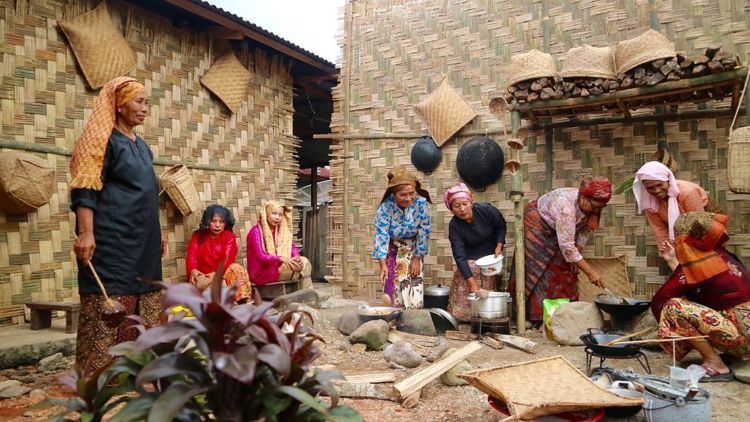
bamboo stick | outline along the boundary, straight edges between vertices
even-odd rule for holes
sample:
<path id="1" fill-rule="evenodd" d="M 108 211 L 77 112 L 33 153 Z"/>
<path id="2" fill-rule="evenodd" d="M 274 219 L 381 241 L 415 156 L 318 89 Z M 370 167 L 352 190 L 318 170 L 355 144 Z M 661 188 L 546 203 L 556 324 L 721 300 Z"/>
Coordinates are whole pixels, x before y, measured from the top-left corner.
<path id="1" fill-rule="evenodd" d="M 618 345 L 644 344 L 655 343 L 659 343 L 679 341 L 692 340 L 704 339 L 709 336 L 701 335 L 703 336 L 680 337 L 674 338 L 661 338 L 651 339 L 632 341 L 627 341 L 619 342 Z"/>
<path id="2" fill-rule="evenodd" d="M 631 334 L 627 334 L 619 337 L 603 344 L 603 346 L 610 346 L 616 344 L 617 344 L 628 338 L 640 335 L 645 334 L 655 329 L 655 327 L 649 327 Z"/>
<path id="3" fill-rule="evenodd" d="M 365 373 L 346 375 L 345 376 L 346 381 L 353 384 L 367 384 L 386 383 L 395 382 L 395 374 L 389 371 L 382 372 Z"/>
<path id="4" fill-rule="evenodd" d="M 511 197 L 514 203 L 515 213 L 514 237 L 515 243 L 514 253 L 515 265 L 515 283 L 516 317 L 517 331 L 519 335 L 525 334 L 525 267 L 523 219 L 523 176 L 521 171 L 517 171 L 512 176 L 512 180 Z M 514 110 L 511 114 L 511 120 L 512 136 L 516 138 L 520 127 L 520 113 Z M 517 105 L 515 101 L 509 106 Z"/>

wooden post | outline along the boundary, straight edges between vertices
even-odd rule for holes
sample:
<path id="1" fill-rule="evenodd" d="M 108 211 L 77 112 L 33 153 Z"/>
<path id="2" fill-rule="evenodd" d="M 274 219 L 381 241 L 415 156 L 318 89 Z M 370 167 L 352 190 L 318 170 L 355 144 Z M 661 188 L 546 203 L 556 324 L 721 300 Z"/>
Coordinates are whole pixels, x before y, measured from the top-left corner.
<path id="1" fill-rule="evenodd" d="M 343 178 L 341 179 L 343 184 L 342 207 L 342 233 L 341 256 L 342 262 L 341 267 L 342 273 L 341 278 L 342 286 L 342 291 L 347 290 L 348 264 L 349 239 L 348 218 L 349 193 L 348 182 L 350 141 L 349 136 L 344 140 L 343 157 Z M 352 27 L 353 15 L 352 2 L 347 2 L 345 15 L 346 29 L 346 38 L 344 52 L 344 62 L 346 65 L 346 70 L 343 74 L 344 79 L 344 85 L 343 108 L 345 129 L 348 136 L 350 132 L 350 108 L 352 57 Z"/>
<path id="2" fill-rule="evenodd" d="M 746 92 L 744 96 L 745 106 L 745 118 L 747 125 L 750 125 L 750 95 Z M 743 88 L 742 86 L 743 91 L 748 88 L 747 81 L 746 77 L 743 81 Z M 745 63 L 748 63 L 748 60 L 750 60 L 750 53 L 746 53 L 745 58 Z M 742 107 L 742 103 L 737 105 L 738 108 Z M 750 72 L 750 68 L 746 71 Z"/>
<path id="3" fill-rule="evenodd" d="M 316 165 L 312 165 L 310 169 L 311 181 L 310 189 L 311 201 L 311 213 L 312 217 L 308 223 L 312 226 L 309 232 L 312 233 L 312 241 L 307 244 L 311 246 L 311 250 L 306 250 L 304 254 L 309 258 L 311 263 L 313 280 L 318 272 L 318 263 L 316 258 L 318 255 L 317 251 L 320 244 L 318 240 L 319 236 L 317 225 L 317 204 L 318 200 L 317 196 L 317 174 L 318 170 Z"/>
<path id="4" fill-rule="evenodd" d="M 525 334 L 525 270 L 523 212 L 523 179 L 522 170 L 520 170 L 512 175 L 511 197 L 514 203 L 515 215 L 515 235 L 514 233 L 515 243 L 514 255 L 515 261 L 515 296 L 517 315 L 517 331 L 519 335 Z M 520 113 L 514 110 L 511 114 L 511 121 L 512 135 L 516 138 L 520 123 Z"/>
<path id="5" fill-rule="evenodd" d="M 554 129 L 550 128 L 546 128 L 545 131 L 545 187 L 549 192 L 552 188 L 553 184 L 554 167 L 553 152 L 553 139 Z"/>

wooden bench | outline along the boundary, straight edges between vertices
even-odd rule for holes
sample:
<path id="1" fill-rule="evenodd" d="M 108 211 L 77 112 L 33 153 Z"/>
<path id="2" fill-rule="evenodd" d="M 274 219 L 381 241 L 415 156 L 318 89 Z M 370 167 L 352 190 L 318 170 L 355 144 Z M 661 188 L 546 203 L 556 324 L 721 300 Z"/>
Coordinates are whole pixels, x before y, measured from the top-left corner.
<path id="1" fill-rule="evenodd" d="M 58 302 L 32 302 L 24 304 L 31 310 L 31 330 L 37 330 L 51 327 L 51 316 L 52 311 L 64 311 L 66 314 L 66 333 L 76 333 L 80 314 L 80 304 L 76 303 Z"/>
<path id="2" fill-rule="evenodd" d="M 283 281 L 262 285 L 253 285 L 253 287 L 257 289 L 260 294 L 262 299 L 267 300 L 271 300 L 279 296 L 299 290 L 301 286 L 301 280 L 291 280 L 289 281 Z"/>

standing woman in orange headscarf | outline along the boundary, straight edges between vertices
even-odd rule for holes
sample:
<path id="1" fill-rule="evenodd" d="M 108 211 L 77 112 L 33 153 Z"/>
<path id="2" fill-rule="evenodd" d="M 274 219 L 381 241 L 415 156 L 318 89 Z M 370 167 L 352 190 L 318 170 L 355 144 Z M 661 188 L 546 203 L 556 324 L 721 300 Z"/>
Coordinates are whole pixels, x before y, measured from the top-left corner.
<path id="1" fill-rule="evenodd" d="M 587 244 L 590 234 L 599 227 L 601 212 L 611 198 L 611 185 L 608 179 L 600 177 L 590 177 L 581 181 L 579 188 L 562 188 L 551 191 L 532 201 L 524 209 L 525 289 L 527 320 L 539 323 L 543 317 L 543 299 L 569 298 L 572 302 L 578 300 L 578 271 L 584 271 L 593 285 L 602 286 L 602 276 L 591 267 L 580 253 L 581 249 Z M 515 292 L 515 269 L 513 265 L 508 292 Z"/>
<path id="2" fill-rule="evenodd" d="M 388 172 L 388 185 L 377 210 L 374 222 L 375 230 L 375 243 L 372 257 L 377 260 L 380 268 L 379 275 L 384 294 L 388 295 L 393 305 L 410 309 L 423 307 L 423 293 L 422 258 L 427 255 L 430 230 L 430 219 L 429 204 L 431 200 L 429 193 L 422 188 L 415 175 L 405 168 L 397 167 Z"/>
<path id="3" fill-rule="evenodd" d="M 111 359 L 108 351 L 113 345 L 136 338 L 138 333 L 131 319 L 103 320 L 101 316 L 106 306 L 103 296 L 88 265 L 93 264 L 110 297 L 123 305 L 126 315 L 139 315 L 146 325 L 157 325 L 161 308 L 158 287 L 138 280 L 160 280 L 162 276 L 161 258 L 163 251 L 159 218 L 159 187 L 152 163 L 153 157 L 148 145 L 134 132 L 134 128 L 143 123 L 148 113 L 148 101 L 143 84 L 130 77 L 119 77 L 104 85 L 95 101 L 92 114 L 76 144 L 70 165 L 71 175 L 71 209 L 76 215 L 76 237 L 74 249 L 78 262 L 78 285 L 81 302 L 81 311 L 77 338 L 76 361 L 79 366 L 92 370 L 105 366 Z"/>

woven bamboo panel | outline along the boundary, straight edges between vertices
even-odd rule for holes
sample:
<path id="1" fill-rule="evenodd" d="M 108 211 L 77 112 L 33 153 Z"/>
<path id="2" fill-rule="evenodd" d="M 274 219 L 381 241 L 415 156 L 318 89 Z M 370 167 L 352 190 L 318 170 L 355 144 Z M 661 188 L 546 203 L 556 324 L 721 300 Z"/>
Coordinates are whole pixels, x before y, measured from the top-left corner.
<path id="1" fill-rule="evenodd" d="M 531 2 L 524 0 L 376 0 L 348 2 L 352 13 L 343 17 L 343 27 L 353 29 L 341 35 L 340 43 L 344 51 L 351 45 L 351 61 L 341 62 L 342 82 L 334 90 L 333 131 L 371 134 L 424 132 L 426 128 L 411 109 L 446 76 L 459 95 L 468 101 L 479 115 L 463 131 L 495 128 L 500 124 L 488 109 L 489 100 L 504 90 L 510 56 L 536 48 L 562 58 L 570 48 L 585 44 L 611 46 L 649 30 L 651 6 L 662 33 L 675 43 L 676 50 L 695 55 L 711 44 L 720 43 L 723 50 L 744 58 L 750 49 L 750 28 L 742 2 L 708 2 L 696 0 L 657 1 L 654 7 L 643 1 L 612 2 L 608 0 Z M 379 285 L 376 265 L 370 257 L 373 245 L 373 216 L 385 186 L 387 170 L 395 164 L 409 164 L 410 149 L 417 139 L 352 139 L 347 151 L 343 140 L 332 143 L 333 201 L 329 236 L 330 268 L 345 295 L 363 293 L 374 295 Z M 657 148 L 657 124 L 656 123 L 558 129 L 552 134 L 551 157 L 547 157 L 544 135 L 528 138 L 522 158 L 526 201 L 557 187 L 576 186 L 580 178 L 589 174 L 608 176 L 615 185 L 629 179 Z M 678 177 L 701 184 L 731 214 L 729 248 L 750 265 L 750 199 L 729 192 L 726 183 L 727 119 L 665 123 L 667 147 L 681 165 Z M 583 254 L 598 257 L 627 255 L 628 273 L 634 295 L 650 297 L 664 280 L 667 268 L 660 266 L 655 243 L 644 216 L 637 215 L 633 194 L 616 195 L 604 214 L 603 226 L 590 241 Z M 443 191 L 459 179 L 454 165 L 458 147 L 470 138 L 460 134 L 443 146 L 443 163 L 428 177 L 420 177 L 434 198 L 430 252 L 425 261 L 425 282 L 450 284 L 455 268 L 446 231 L 451 216 L 440 201 Z M 511 179 L 507 175 L 475 198 L 479 201 L 488 201 L 499 207 L 508 222 L 508 252 L 512 254 L 513 206 L 508 194 Z M 348 186 L 348 203 L 343 203 L 343 184 Z M 347 217 L 347 233 L 343 233 L 344 210 Z M 348 274 L 343 274 L 343 260 L 347 260 Z M 347 79 L 350 93 L 344 102 Z"/>
<path id="2" fill-rule="evenodd" d="M 130 75 L 144 82 L 150 97 L 150 115 L 137 132 L 149 143 L 156 159 L 247 169 L 243 172 L 191 169 L 202 204 L 221 203 L 233 212 L 237 221 L 235 232 L 242 246 L 238 259 L 245 262 L 245 236 L 256 220 L 256 208 L 267 198 L 291 199 L 295 190 L 297 167 L 295 156 L 300 141 L 292 136 L 293 92 L 288 63 L 245 46 L 234 51 L 252 73 L 247 100 L 237 112 L 231 115 L 224 105 L 201 86 L 199 80 L 227 44 L 198 31 L 176 28 L 168 17 L 159 16 L 131 6 L 127 2 L 109 1 L 113 21 L 121 27 L 128 43 L 137 54 L 137 67 Z M 55 146 L 70 152 L 88 117 L 97 91 L 88 90 L 68 45 L 57 28 L 55 21 L 91 10 L 99 1 L 0 0 L 0 136 L 4 141 Z M 73 215 L 69 210 L 68 171 L 69 155 L 39 154 L 57 169 L 56 190 L 49 203 L 35 212 L 20 216 L 0 215 L 0 325 L 23 322 L 23 303 L 30 300 L 77 300 L 75 259 L 72 250 Z M 168 242 L 168 255 L 163 259 L 164 277 L 175 280 L 184 277 L 186 244 L 199 222 L 200 212 L 184 218 L 164 194 L 161 199 L 160 221 Z M 157 164 L 155 171 L 160 173 L 167 168 Z"/>

